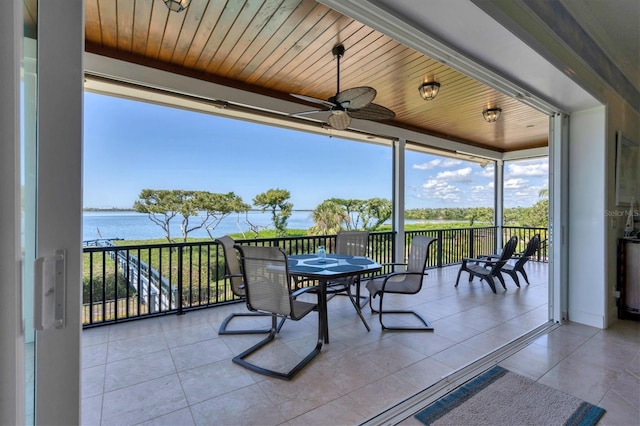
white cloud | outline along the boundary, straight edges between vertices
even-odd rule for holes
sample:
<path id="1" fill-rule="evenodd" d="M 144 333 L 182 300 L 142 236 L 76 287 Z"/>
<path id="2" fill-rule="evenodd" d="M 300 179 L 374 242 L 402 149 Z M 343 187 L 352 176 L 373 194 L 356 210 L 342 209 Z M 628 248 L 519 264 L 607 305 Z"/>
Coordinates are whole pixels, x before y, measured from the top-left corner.
<path id="1" fill-rule="evenodd" d="M 504 188 L 505 190 L 510 189 L 519 189 L 525 187 L 528 182 L 528 180 L 522 179 L 508 179 L 504 181 Z"/>
<path id="2" fill-rule="evenodd" d="M 417 164 L 413 164 L 412 168 L 420 170 L 431 170 L 437 168 L 435 167 L 446 168 L 461 165 L 462 161 L 454 159 L 446 159 L 436 159 L 429 161 L 425 163 Z"/>
<path id="3" fill-rule="evenodd" d="M 459 188 L 444 181 L 439 181 L 434 179 L 430 179 L 421 186 L 421 191 L 417 196 L 418 198 L 425 199 L 437 199 L 442 201 L 455 202 L 461 201 L 461 194 L 462 192 Z"/>
<path id="4" fill-rule="evenodd" d="M 548 176 L 548 161 L 537 161 L 535 162 L 527 161 L 525 162 L 511 163 L 507 165 L 507 173 L 508 177 L 519 177 L 524 176 L 531 177 L 535 176 L 537 177 Z"/>
<path id="5" fill-rule="evenodd" d="M 435 159 L 428 162 L 419 164 L 415 164 L 412 166 L 414 169 L 423 170 L 429 170 L 433 169 L 439 165 L 439 164 L 443 161 L 439 159 Z"/>
<path id="6" fill-rule="evenodd" d="M 468 182 L 472 180 L 468 177 L 471 175 L 472 167 L 466 167 L 464 168 L 453 171 L 447 171 L 438 173 L 436 177 L 438 179 L 447 179 L 453 181 Z"/>

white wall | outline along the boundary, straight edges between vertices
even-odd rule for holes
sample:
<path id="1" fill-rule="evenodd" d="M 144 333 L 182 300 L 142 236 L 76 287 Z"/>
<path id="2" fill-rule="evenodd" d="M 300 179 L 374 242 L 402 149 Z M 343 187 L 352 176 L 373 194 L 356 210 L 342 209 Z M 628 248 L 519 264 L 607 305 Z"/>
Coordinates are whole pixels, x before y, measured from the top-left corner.
<path id="1" fill-rule="evenodd" d="M 606 191 L 607 187 L 606 174 L 606 107 L 600 107 L 572 113 L 570 118 L 569 139 L 569 211 L 567 228 L 568 232 L 568 269 L 569 273 L 568 316 L 569 320 L 601 328 L 605 328 L 605 304 L 606 272 L 605 261 L 607 254 L 605 227 Z"/>

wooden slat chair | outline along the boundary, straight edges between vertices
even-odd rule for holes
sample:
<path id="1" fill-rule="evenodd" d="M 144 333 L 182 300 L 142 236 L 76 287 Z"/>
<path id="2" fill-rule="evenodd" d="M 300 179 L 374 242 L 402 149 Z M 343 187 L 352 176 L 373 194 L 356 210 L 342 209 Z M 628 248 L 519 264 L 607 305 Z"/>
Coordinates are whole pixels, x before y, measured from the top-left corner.
<path id="1" fill-rule="evenodd" d="M 278 318 L 285 318 L 298 321 L 314 310 L 318 311 L 318 303 L 297 300 L 301 293 L 310 291 L 313 287 L 306 287 L 291 293 L 290 288 L 291 279 L 288 268 L 288 259 L 286 253 L 278 247 L 243 246 L 235 245 L 240 254 L 245 287 L 245 297 L 247 309 L 272 316 L 272 324 L 267 337 L 245 351 L 233 358 L 233 362 L 257 373 L 285 380 L 289 380 L 315 357 L 320 352 L 323 342 L 323 334 L 324 326 L 322 315 L 318 314 L 318 332 L 316 346 L 302 360 L 286 372 L 282 372 L 260 366 L 246 359 L 274 340 L 279 331 L 277 323 Z M 316 297 L 321 295 L 316 291 Z"/>
<path id="2" fill-rule="evenodd" d="M 470 258 L 463 258 L 462 263 L 457 276 L 455 287 L 457 288 L 462 271 L 469 272 L 469 283 L 477 276 L 482 280 L 486 280 L 492 291 L 497 294 L 494 278 L 497 278 L 506 291 L 506 287 L 502 273 L 503 267 L 512 256 L 515 250 L 518 240 L 517 236 L 513 236 L 505 245 L 499 257 L 493 258 L 488 257 Z"/>

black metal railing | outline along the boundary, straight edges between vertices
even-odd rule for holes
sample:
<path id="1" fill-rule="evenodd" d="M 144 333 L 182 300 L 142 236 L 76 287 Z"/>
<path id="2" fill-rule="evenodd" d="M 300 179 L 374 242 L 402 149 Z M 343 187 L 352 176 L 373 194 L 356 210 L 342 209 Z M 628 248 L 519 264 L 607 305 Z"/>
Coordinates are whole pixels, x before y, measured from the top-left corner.
<path id="1" fill-rule="evenodd" d="M 83 250 L 83 299 L 82 320 L 84 327 L 88 327 L 166 314 L 181 314 L 185 311 L 238 302 L 239 298 L 233 294 L 229 280 L 225 276 L 225 266 L 222 248 L 212 241 L 165 244 L 135 245 L 116 245 L 111 241 L 97 240 L 85 243 Z M 484 227 L 415 231 L 408 231 L 405 235 L 406 254 L 403 259 L 394 259 L 394 232 L 370 232 L 368 256 L 382 264 L 406 261 L 413 235 L 426 235 L 436 238 L 438 242 L 432 245 L 427 267 L 431 268 L 447 266 L 462 262 L 462 258 L 496 252 L 498 227 Z M 297 254 L 314 253 L 319 245 L 324 245 L 330 253 L 335 245 L 336 235 L 236 240 L 240 244 L 266 246 L 278 246 L 291 255 Z M 543 243 L 534 260 L 547 261 L 547 230 L 543 228 L 502 227 L 504 242 L 513 235 L 519 236 L 518 251 L 522 251 L 531 237 L 538 232 Z M 390 272 L 391 266 L 385 266 L 381 273 Z"/>

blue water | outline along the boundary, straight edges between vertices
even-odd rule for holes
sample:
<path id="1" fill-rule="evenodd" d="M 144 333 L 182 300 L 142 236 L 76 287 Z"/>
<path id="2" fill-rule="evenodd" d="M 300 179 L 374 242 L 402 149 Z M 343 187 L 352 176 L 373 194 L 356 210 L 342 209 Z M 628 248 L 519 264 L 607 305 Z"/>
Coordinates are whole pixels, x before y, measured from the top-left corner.
<path id="1" fill-rule="evenodd" d="M 83 240 L 110 239 L 140 240 L 165 238 L 166 234 L 160 226 L 151 221 L 146 214 L 129 211 L 92 211 L 83 213 Z M 231 233 L 238 233 L 243 232 L 247 233 L 247 237 L 251 236 L 245 214 L 232 214 L 221 221 L 219 225 L 211 232 L 214 237 L 218 237 Z M 312 226 L 311 211 L 294 211 L 288 221 L 288 228 L 295 229 L 307 229 Z M 254 225 L 267 226 L 273 230 L 270 213 L 248 212 L 249 221 Z M 179 240 L 183 234 L 180 229 L 181 217 L 176 217 L 171 222 L 171 235 L 173 240 Z M 199 229 L 189 233 L 189 237 L 200 238 L 210 237 L 205 229 Z M 199 222 L 191 221 L 190 227 Z"/>

